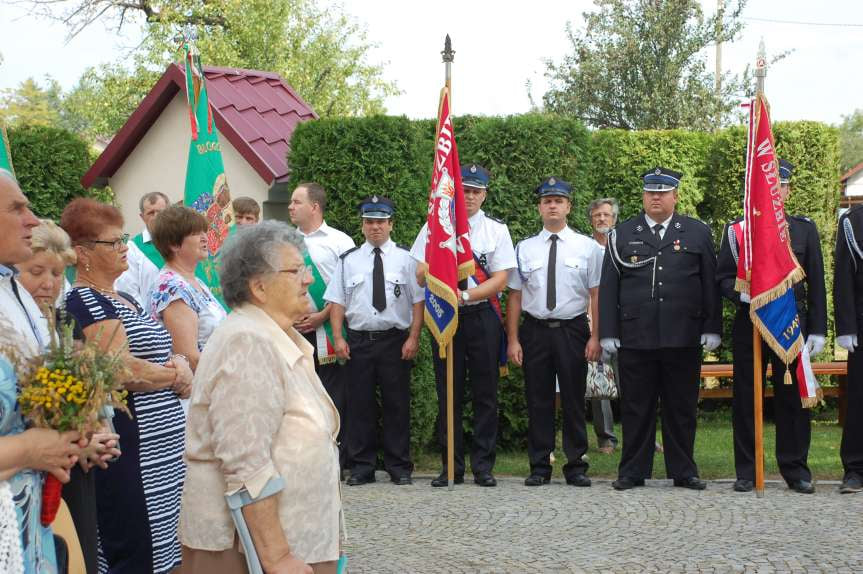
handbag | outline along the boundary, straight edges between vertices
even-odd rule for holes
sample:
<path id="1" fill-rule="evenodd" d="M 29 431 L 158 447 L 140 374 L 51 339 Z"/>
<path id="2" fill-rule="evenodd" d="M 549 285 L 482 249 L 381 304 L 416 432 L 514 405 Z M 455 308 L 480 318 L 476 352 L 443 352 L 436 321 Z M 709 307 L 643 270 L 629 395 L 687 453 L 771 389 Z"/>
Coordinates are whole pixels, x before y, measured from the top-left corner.
<path id="1" fill-rule="evenodd" d="M 612 364 L 608 363 L 590 361 L 588 364 L 585 398 L 598 399 L 617 399 L 619 395 Z"/>

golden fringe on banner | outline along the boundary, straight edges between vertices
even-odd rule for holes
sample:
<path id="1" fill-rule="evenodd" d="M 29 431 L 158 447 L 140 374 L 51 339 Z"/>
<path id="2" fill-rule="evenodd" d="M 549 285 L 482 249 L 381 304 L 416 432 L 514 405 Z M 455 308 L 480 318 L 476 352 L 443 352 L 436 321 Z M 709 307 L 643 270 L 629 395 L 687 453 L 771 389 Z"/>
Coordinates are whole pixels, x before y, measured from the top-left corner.
<path id="1" fill-rule="evenodd" d="M 816 391 L 816 397 L 801 397 L 802 408 L 812 408 L 820 404 L 823 399 L 823 391 L 819 385 Z"/>

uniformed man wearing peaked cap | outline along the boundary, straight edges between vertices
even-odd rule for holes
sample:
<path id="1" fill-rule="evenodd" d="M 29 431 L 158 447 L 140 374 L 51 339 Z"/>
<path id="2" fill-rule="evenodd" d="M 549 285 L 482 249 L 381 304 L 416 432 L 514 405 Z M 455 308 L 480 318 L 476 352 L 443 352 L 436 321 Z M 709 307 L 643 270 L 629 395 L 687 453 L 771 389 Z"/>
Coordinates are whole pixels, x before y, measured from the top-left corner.
<path id="1" fill-rule="evenodd" d="M 589 464 L 582 458 L 588 448 L 584 400 L 588 361 L 597 361 L 601 354 L 596 323 L 598 312 L 598 291 L 602 262 L 602 250 L 593 239 L 575 232 L 566 223 L 571 207 L 571 185 L 551 176 L 536 189 L 543 228 L 539 233 L 520 242 L 516 248 L 517 267 L 510 271 L 508 285 L 510 289 L 507 308 L 508 357 L 523 368 L 529 420 L 528 443 L 530 474 L 525 481 L 525 486 L 538 486 L 549 483 L 552 472 L 550 456 L 555 444 L 555 382 L 559 381 L 563 420 L 563 443 L 567 461 L 562 470 L 567 484 L 582 487 L 590 486 L 591 480 L 585 475 Z M 588 312 L 594 324 L 593 330 L 588 323 Z"/>
<path id="2" fill-rule="evenodd" d="M 722 235 L 717 267 L 717 279 L 722 295 L 737 306 L 732 333 L 733 353 L 733 422 L 736 481 L 733 487 L 739 493 L 753 490 L 755 474 L 755 448 L 753 390 L 754 386 L 752 332 L 748 296 L 743 296 L 734 289 L 743 234 L 742 217 L 726 225 Z M 797 362 L 790 363 L 793 385 L 784 384 L 785 364 L 765 343 L 763 347 L 763 368 L 765 372 L 768 361 L 772 364 L 773 406 L 776 429 L 776 456 L 780 472 L 790 488 L 801 493 L 815 492 L 807 462 L 810 439 L 810 411 L 802 407 L 796 380 Z M 807 217 L 789 215 L 787 219 L 792 249 L 806 276 L 804 280 L 795 284 L 794 290 L 802 331 L 811 356 L 817 355 L 824 348 L 827 325 L 827 315 L 823 260 L 817 228 Z M 789 194 L 793 165 L 783 159 L 779 160 L 780 194 L 785 202 Z"/>
<path id="3" fill-rule="evenodd" d="M 651 476 L 654 450 L 657 400 L 661 400 L 662 431 L 667 477 L 674 479 L 674 486 L 703 490 L 707 484 L 699 478 L 693 455 L 702 348 L 713 350 L 720 344 L 721 306 L 715 278 L 716 259 L 710 230 L 702 221 L 675 213 L 681 174 L 658 166 L 643 175 L 643 212 L 621 223 L 610 232 L 602 271 L 599 318 L 601 343 L 605 353 L 619 353 L 623 439 L 622 456 L 614 489 L 623 490 L 642 485 Z"/>
<path id="4" fill-rule="evenodd" d="M 377 456 L 377 429 L 378 413 L 376 391 L 379 387 L 383 412 L 382 442 L 385 468 L 392 482 L 399 485 L 411 484 L 412 463 L 410 455 L 410 372 L 418 347 L 423 318 L 423 291 L 416 281 L 416 264 L 407 249 L 397 245 L 390 239 L 396 207 L 390 199 L 374 195 L 363 200 L 359 206 L 365 243 L 342 254 L 324 297 L 332 305 L 331 318 L 335 350 L 338 358 L 349 361 L 341 373 L 349 377 L 346 409 L 349 413 L 346 437 L 348 458 L 351 463 L 351 474 L 346 483 L 353 486 L 374 482 Z M 347 340 L 342 336 L 342 327 L 346 322 Z"/>
<path id="5" fill-rule="evenodd" d="M 473 442 L 470 461 L 475 484 L 492 488 L 497 484 L 492 472 L 495 462 L 498 421 L 497 393 L 500 368 L 507 362 L 499 296 L 506 284 L 508 272 L 516 265 L 512 241 L 506 224 L 485 214 L 481 207 L 486 198 L 489 181 L 489 171 L 477 164 L 468 164 L 461 167 L 461 173 L 476 273 L 459 286 L 458 295 L 460 302 L 458 327 L 453 340 L 454 358 L 454 435 L 455 483 L 463 483 L 465 468 L 462 423 L 462 405 L 466 381 L 470 383 L 474 414 L 473 427 Z M 434 487 L 447 486 L 446 451 L 446 361 L 440 359 L 436 346 L 433 350 L 438 400 L 438 427 L 444 469 L 431 483 Z M 428 229 L 424 224 L 413 245 L 410 253 L 421 265 L 421 276 L 424 282 L 425 257 Z"/>
<path id="6" fill-rule="evenodd" d="M 835 250 L 835 263 L 833 293 L 837 343 L 848 351 L 848 376 L 847 409 L 840 451 L 844 472 L 840 492 L 848 494 L 863 491 L 863 351 L 858 350 L 858 345 L 863 332 L 863 205 L 856 205 L 840 217 Z"/>

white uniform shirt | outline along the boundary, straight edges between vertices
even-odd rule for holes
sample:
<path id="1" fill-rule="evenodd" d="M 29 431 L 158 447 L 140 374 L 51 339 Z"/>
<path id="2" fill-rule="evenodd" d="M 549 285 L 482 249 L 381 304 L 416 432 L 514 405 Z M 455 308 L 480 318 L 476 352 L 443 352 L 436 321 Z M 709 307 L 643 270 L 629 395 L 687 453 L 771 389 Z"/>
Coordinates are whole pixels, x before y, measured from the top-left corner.
<path id="1" fill-rule="evenodd" d="M 134 297 L 143 309 L 149 300 L 150 291 L 159 277 L 160 270 L 137 246 L 131 239 L 128 244 L 127 260 L 128 268 L 116 280 L 114 286 L 117 291 L 122 291 Z M 149 243 L 151 239 L 150 233 L 145 227 L 142 233 L 143 243 Z"/>
<path id="2" fill-rule="evenodd" d="M 515 253 L 508 228 L 505 224 L 485 216 L 484 211 L 480 210 L 468 220 L 470 231 L 470 244 L 475 255 L 485 267 L 490 274 L 499 271 L 505 271 L 513 269 L 516 265 Z M 411 256 L 419 262 L 424 262 L 428 231 L 427 224 L 423 225 L 411 249 Z M 478 286 L 476 281 L 472 277 L 468 279 L 468 289 Z M 476 305 L 485 301 L 469 301 L 467 305 Z"/>
<path id="3" fill-rule="evenodd" d="M 335 271 L 324 295 L 325 300 L 342 305 L 346 310 L 345 314 L 348 327 L 358 331 L 381 331 L 393 328 L 409 329 L 413 318 L 412 305 L 424 300 L 424 291 L 416 282 L 416 262 L 407 250 L 396 245 L 391 239 L 381 246 L 387 307 L 380 313 L 372 304 L 373 288 L 374 247 L 368 242 L 340 258 Z"/>
<path id="4" fill-rule="evenodd" d="M 329 284 L 338 263 L 341 254 L 353 248 L 355 244 L 352 238 L 343 232 L 329 226 L 324 221 L 318 229 L 307 234 L 297 229 L 304 238 L 310 257 L 318 269 L 325 284 Z M 313 302 L 309 293 L 309 300 Z"/>
<path id="5" fill-rule="evenodd" d="M 575 232 L 567 227 L 558 233 L 556 267 L 556 306 L 552 311 L 548 310 L 546 302 L 548 267 L 548 260 L 552 233 L 545 229 L 539 233 L 520 242 L 516 249 L 518 261 L 517 268 L 509 271 L 508 288 L 522 291 L 522 310 L 538 319 L 570 319 L 588 312 L 590 300 L 589 289 L 599 287 L 603 255 L 603 250 L 593 239 Z"/>
<path id="6" fill-rule="evenodd" d="M 50 342 L 49 325 L 48 321 L 28 291 L 15 278 L 15 271 L 8 266 L 0 265 L 0 313 L 18 333 L 21 339 L 27 342 L 28 348 L 18 348 L 21 352 L 29 356 L 43 352 Z M 12 281 L 16 282 L 14 290 Z"/>

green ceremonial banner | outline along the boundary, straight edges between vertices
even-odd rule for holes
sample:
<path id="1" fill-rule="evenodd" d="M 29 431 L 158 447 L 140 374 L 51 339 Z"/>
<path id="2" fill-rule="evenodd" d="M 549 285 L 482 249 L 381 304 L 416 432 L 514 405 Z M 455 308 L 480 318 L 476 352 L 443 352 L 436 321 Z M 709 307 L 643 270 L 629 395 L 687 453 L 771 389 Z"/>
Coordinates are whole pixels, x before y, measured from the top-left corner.
<path id="1" fill-rule="evenodd" d="M 198 52 L 192 42 L 187 40 L 184 46 L 186 89 L 191 128 L 191 135 L 184 194 L 184 203 L 206 216 L 208 224 L 208 243 L 209 257 L 198 266 L 196 273 L 206 284 L 223 305 L 217 270 L 218 254 L 225 240 L 234 228 L 234 218 L 229 188 L 226 180 L 218 135 L 206 90 L 206 81 Z"/>
<path id="2" fill-rule="evenodd" d="M 4 127 L 0 125 L 0 169 L 3 169 L 9 172 L 14 176 L 14 170 L 12 165 L 10 148 L 8 142 L 8 136 Z"/>

